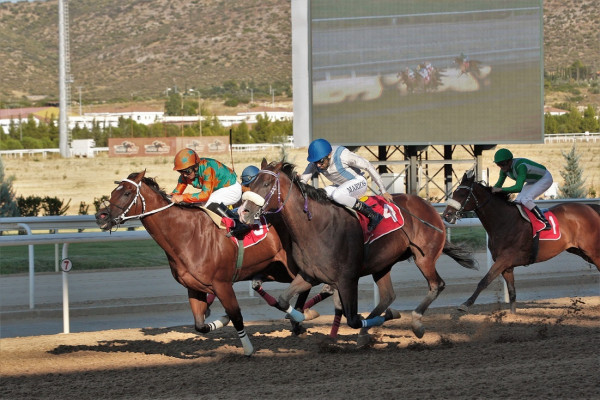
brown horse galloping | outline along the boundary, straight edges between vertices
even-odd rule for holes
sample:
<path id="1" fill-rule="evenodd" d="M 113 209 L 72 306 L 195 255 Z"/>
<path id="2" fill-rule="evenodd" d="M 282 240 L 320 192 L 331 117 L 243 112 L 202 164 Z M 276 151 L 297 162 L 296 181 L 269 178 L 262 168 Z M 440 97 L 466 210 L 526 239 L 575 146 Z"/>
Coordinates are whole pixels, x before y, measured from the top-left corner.
<path id="1" fill-rule="evenodd" d="M 454 223 L 460 213 L 474 210 L 489 236 L 488 244 L 494 263 L 488 272 L 479 283 L 473 295 L 458 308 L 462 311 L 467 311 L 481 292 L 501 273 L 507 284 L 511 312 L 516 312 L 516 295 L 513 270 L 516 266 L 532 264 L 532 250 L 534 242 L 531 224 L 522 218 L 516 206 L 508 202 L 506 193 L 492 194 L 491 189 L 476 181 L 473 171 L 468 171 L 455 191 L 443 214 L 447 222 Z M 596 204 L 564 203 L 550 208 L 559 222 L 560 238 L 556 240 L 539 240 L 539 248 L 534 263 L 545 261 L 554 257 L 564 251 L 579 255 L 588 262 L 592 263 L 600 270 L 600 206 Z"/>
<path id="2" fill-rule="evenodd" d="M 328 283 L 338 290 L 344 314 L 349 326 L 356 329 L 362 328 L 361 334 L 365 334 L 368 327 L 380 325 L 387 319 L 398 317 L 389 312 L 380 316 L 395 299 L 390 272 L 395 263 L 412 258 L 428 282 L 429 291 L 423 300 L 412 313 L 412 330 L 417 337 L 423 337 L 424 330 L 421 320 L 423 314 L 444 288 L 445 284 L 434 266 L 443 251 L 464 267 L 475 268 L 471 255 L 447 241 L 442 219 L 433 207 L 417 196 L 405 195 L 394 195 L 394 202 L 402 209 L 411 211 L 405 215 L 405 226 L 378 239 L 367 246 L 363 245 L 363 233 L 357 218 L 347 209 L 330 201 L 323 189 L 318 189 L 300 182 L 294 171 L 294 165 L 283 162 L 267 164 L 263 159 L 262 169 L 250 186 L 251 191 L 244 194 L 245 201 L 239 209 L 241 221 L 248 223 L 262 213 L 279 212 L 292 239 L 292 256 L 300 271 L 290 286 L 279 298 L 280 310 L 289 306 L 289 300 L 297 293 L 308 289 L 316 283 Z M 359 277 L 371 274 L 379 289 L 380 301 L 366 319 L 362 320 L 357 311 L 357 288 Z"/>
<path id="3" fill-rule="evenodd" d="M 253 347 L 245 331 L 241 311 L 233 287 L 233 281 L 250 280 L 259 273 L 266 280 L 282 282 L 291 282 L 298 270 L 289 260 L 286 252 L 275 229 L 270 229 L 265 239 L 245 250 L 241 267 L 236 269 L 238 251 L 237 246 L 226 234 L 225 230 L 219 229 L 208 214 L 196 208 L 174 205 L 153 179 L 144 177 L 145 172 L 131 174 L 128 178 L 123 180 L 111 194 L 109 205 L 99 210 L 96 216 L 97 224 L 104 230 L 110 230 L 126 219 L 140 218 L 147 231 L 165 252 L 174 278 L 182 285 L 188 289 L 188 297 L 194 317 L 196 330 L 202 333 L 206 333 L 228 323 L 227 319 L 221 319 L 209 324 L 205 323 L 206 302 L 207 292 L 217 296 L 238 333 L 244 349 L 244 354 L 250 356 L 253 352 Z"/>

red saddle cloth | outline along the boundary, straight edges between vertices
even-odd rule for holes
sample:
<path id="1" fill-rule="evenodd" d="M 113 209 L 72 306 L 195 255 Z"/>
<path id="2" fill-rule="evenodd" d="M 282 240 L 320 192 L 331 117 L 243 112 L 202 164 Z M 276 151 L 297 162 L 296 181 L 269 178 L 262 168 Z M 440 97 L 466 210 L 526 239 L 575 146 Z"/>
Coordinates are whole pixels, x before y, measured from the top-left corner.
<path id="1" fill-rule="evenodd" d="M 525 212 L 529 219 L 532 225 L 532 236 L 535 236 L 537 232 L 540 232 L 539 240 L 558 240 L 561 236 L 559 226 L 559 222 L 555 215 L 550 211 L 546 211 L 544 214 L 546 218 L 550 223 L 552 227 L 552 230 L 542 231 L 543 227 L 544 229 L 545 224 L 538 220 L 535 216 L 530 210 L 525 207 L 521 207 Z"/>
<path id="2" fill-rule="evenodd" d="M 250 247 L 256 244 L 265 239 L 268 233 L 268 226 L 265 217 L 261 216 L 259 222 L 252 225 L 253 229 L 246 234 L 243 239 L 243 244 L 244 248 Z M 226 227 L 228 232 L 234 227 L 236 222 L 232 219 L 223 217 L 222 222 Z M 239 245 L 239 240 L 235 237 L 231 236 L 231 238 L 235 243 Z"/>
<path id="3" fill-rule="evenodd" d="M 365 244 L 374 242 L 376 240 L 400 228 L 404 225 L 404 218 L 399 208 L 395 204 L 387 202 L 382 196 L 371 196 L 364 202 L 368 205 L 375 211 L 383 215 L 383 219 L 372 232 L 368 232 L 368 218 L 361 214 L 357 213 L 363 231 L 364 241 Z"/>

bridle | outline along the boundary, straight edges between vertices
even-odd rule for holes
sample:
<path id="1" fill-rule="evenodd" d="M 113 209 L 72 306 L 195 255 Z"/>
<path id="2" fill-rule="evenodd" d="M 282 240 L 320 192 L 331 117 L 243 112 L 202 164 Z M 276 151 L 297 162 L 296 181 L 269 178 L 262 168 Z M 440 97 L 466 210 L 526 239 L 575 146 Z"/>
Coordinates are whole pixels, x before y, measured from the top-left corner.
<path id="1" fill-rule="evenodd" d="M 176 204 L 172 202 L 160 208 L 153 210 L 147 212 L 145 211 L 146 205 L 145 199 L 141 192 L 141 188 L 142 182 L 136 183 L 136 182 L 126 178 L 121 181 L 120 184 L 126 182 L 134 185 L 136 189 L 136 193 L 133 199 L 126 208 L 124 208 L 109 202 L 109 204 L 121 209 L 124 210 L 121 214 L 113 219 L 114 222 L 117 228 L 125 221 L 131 219 L 141 219 L 146 216 L 154 214 L 164 210 Z M 142 210 L 141 214 L 127 216 L 126 214 L 137 204 L 138 198 L 141 200 Z"/>
<path id="2" fill-rule="evenodd" d="M 476 211 L 484 206 L 491 199 L 492 195 L 490 194 L 484 202 L 480 204 L 478 199 L 475 195 L 473 189 L 475 182 L 474 178 L 469 186 L 465 185 L 459 185 L 455 191 L 462 189 L 468 190 L 468 194 L 465 198 L 461 203 L 453 199 L 446 200 L 447 205 L 457 210 L 456 213 L 457 217 L 460 217 L 465 212 L 465 208 L 469 202 L 469 201 L 472 196 L 475 206 L 472 210 L 466 210 L 469 211 Z"/>
<path id="3" fill-rule="evenodd" d="M 267 174 L 273 176 L 275 180 L 269 192 L 264 198 L 264 202 L 259 208 L 257 215 L 275 214 L 281 212 L 285 205 L 289 199 L 293 188 L 293 179 L 290 180 L 290 187 L 287 194 L 286 198 L 282 201 L 281 196 L 281 184 L 279 176 L 281 172 L 276 173 L 272 171 L 268 170 L 261 170 L 256 174 Z M 278 208 L 274 211 L 269 211 L 264 209 L 266 205 L 270 202 L 271 198 L 276 194 L 277 192 L 277 202 Z M 260 196 L 256 192 L 255 195 Z"/>

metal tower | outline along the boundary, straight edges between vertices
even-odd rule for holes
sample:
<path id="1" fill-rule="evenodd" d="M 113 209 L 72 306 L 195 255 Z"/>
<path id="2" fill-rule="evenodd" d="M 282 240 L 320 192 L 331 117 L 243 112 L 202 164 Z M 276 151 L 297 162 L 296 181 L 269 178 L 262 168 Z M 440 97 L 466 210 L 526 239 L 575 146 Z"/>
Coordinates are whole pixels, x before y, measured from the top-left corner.
<path id="1" fill-rule="evenodd" d="M 71 92 L 70 87 L 72 80 L 70 72 L 69 28 L 68 7 L 68 0 L 59 0 L 58 8 L 59 14 L 59 108 L 59 145 L 60 155 L 65 158 L 70 157 L 70 144 L 72 139 L 68 124 L 68 119 L 70 111 Z"/>

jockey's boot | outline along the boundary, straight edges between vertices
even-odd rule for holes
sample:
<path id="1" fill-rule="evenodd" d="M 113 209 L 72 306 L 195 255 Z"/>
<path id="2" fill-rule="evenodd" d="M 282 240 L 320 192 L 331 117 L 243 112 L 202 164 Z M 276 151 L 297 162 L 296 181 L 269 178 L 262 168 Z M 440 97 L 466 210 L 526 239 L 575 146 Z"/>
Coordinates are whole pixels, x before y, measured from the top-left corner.
<path id="1" fill-rule="evenodd" d="M 369 206 L 365 203 L 361 201 L 357 200 L 353 208 L 354 209 L 359 212 L 365 216 L 369 219 L 368 227 L 368 231 L 370 232 L 375 229 L 376 226 L 380 223 L 383 218 L 383 216 L 375 211 Z"/>
<path id="2" fill-rule="evenodd" d="M 222 203 L 211 203 L 207 208 L 223 217 L 234 219 L 235 225 L 229 232 L 228 235 L 240 238 L 244 237 L 246 234 L 252 230 L 251 226 L 243 223 L 239 220 L 239 216 L 226 206 Z"/>
<path id="3" fill-rule="evenodd" d="M 541 230 L 550 230 L 552 229 L 551 225 L 547 219 L 545 217 L 543 213 L 538 207 L 539 206 L 535 206 L 533 207 L 535 208 L 531 209 L 532 213 L 536 216 L 537 219 L 545 224 L 545 227 Z"/>

